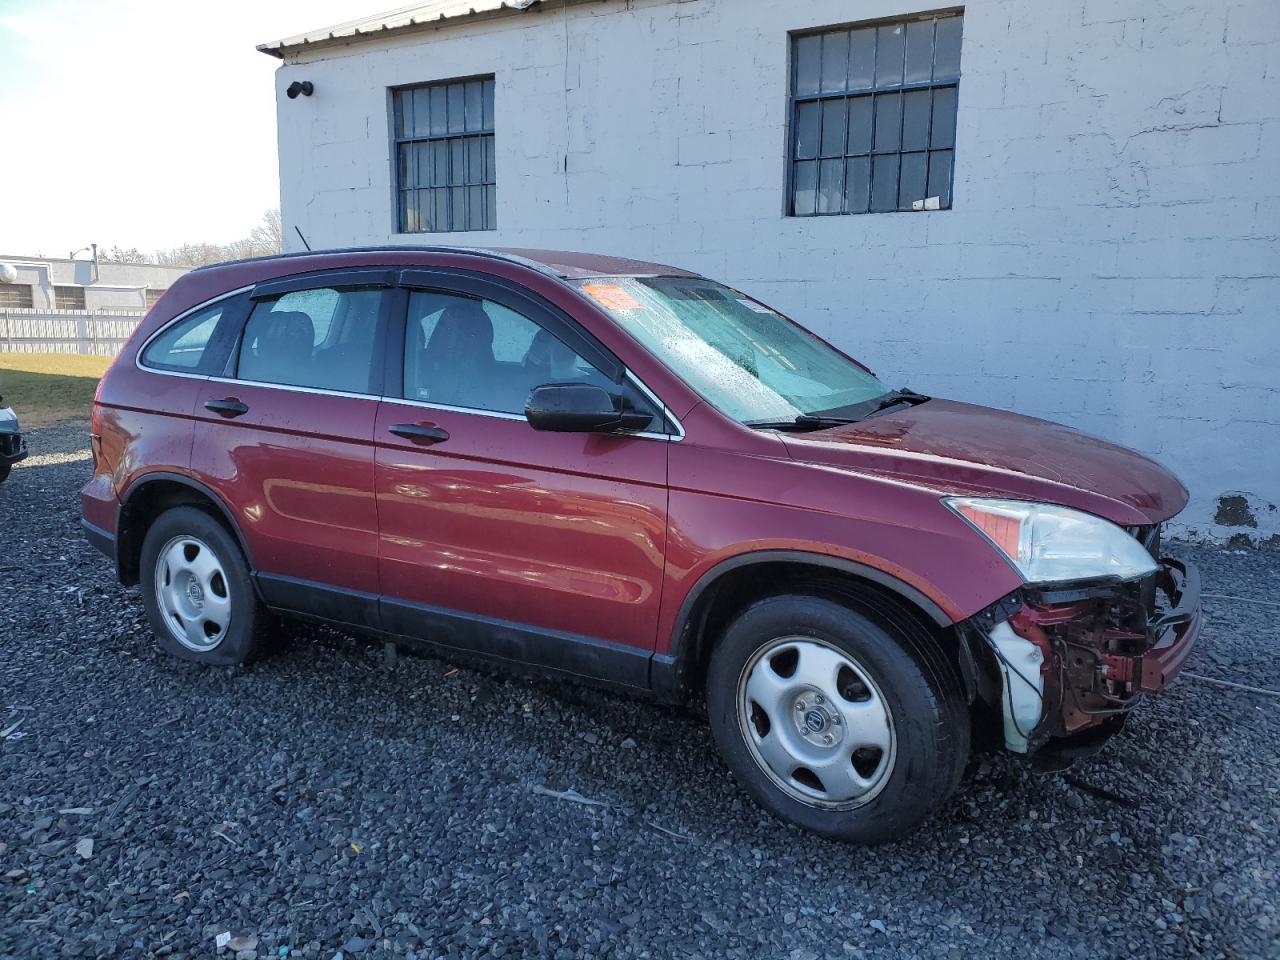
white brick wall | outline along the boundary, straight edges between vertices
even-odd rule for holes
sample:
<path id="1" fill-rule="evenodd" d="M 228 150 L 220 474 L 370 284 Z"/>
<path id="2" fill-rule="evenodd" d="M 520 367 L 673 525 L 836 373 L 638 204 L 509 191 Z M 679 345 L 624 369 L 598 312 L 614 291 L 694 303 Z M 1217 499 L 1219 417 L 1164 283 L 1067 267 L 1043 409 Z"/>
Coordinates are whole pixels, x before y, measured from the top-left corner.
<path id="1" fill-rule="evenodd" d="M 1181 531 L 1214 538 L 1280 536 L 1280 9 L 1273 0 L 972 0 L 965 9 L 953 211 L 804 219 L 784 218 L 789 31 L 937 9 L 919 0 L 688 0 L 606 0 L 566 9 L 549 6 L 510 18 L 324 52 L 282 66 L 277 77 L 283 210 L 288 240 L 296 223 L 315 247 L 390 241 L 543 246 L 604 252 L 678 263 L 734 283 L 786 311 L 870 363 L 889 383 L 1067 422 L 1151 454 L 1176 471 L 1193 492 Z M 497 76 L 498 231 L 406 236 L 394 233 L 387 87 L 492 72 Z M 1215 522 L 1223 495 L 1244 495 L 1253 526 Z M 288 101 L 282 91 L 294 78 L 314 81 L 315 96 Z"/>

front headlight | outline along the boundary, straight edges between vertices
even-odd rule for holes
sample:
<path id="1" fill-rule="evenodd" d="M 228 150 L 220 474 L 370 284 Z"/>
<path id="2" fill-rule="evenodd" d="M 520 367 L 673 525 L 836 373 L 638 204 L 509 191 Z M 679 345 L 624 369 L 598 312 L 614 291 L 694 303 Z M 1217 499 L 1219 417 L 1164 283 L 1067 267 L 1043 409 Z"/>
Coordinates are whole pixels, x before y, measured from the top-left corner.
<path id="1" fill-rule="evenodd" d="M 1052 583 L 1100 578 L 1133 579 L 1146 576 L 1156 571 L 1157 563 L 1137 540 L 1120 527 L 1093 515 L 1061 506 L 1013 500 L 978 498 L 944 498 L 944 503 L 963 518 L 996 547 L 1030 583 Z"/>

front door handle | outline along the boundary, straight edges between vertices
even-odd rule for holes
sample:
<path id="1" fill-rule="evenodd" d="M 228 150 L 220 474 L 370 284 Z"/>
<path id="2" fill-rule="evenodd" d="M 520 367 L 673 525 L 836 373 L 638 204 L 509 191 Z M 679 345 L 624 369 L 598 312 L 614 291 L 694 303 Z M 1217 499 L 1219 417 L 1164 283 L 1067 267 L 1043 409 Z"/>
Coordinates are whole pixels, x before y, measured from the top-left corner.
<path id="1" fill-rule="evenodd" d="M 232 418 L 240 416 L 248 412 L 249 407 L 235 398 L 228 398 L 221 400 L 210 400 L 205 402 L 205 408 L 227 418 Z"/>
<path id="2" fill-rule="evenodd" d="M 388 428 L 391 433 L 423 445 L 439 443 L 448 440 L 450 436 L 447 430 L 439 427 L 419 424 L 393 424 Z"/>

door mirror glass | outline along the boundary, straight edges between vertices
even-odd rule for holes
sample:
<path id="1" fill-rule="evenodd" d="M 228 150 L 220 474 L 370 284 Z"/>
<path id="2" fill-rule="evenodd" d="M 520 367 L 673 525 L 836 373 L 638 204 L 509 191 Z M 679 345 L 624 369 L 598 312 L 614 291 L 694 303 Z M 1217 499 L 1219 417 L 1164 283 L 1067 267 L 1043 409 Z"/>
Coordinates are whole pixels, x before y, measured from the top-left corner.
<path id="1" fill-rule="evenodd" d="M 590 432 L 611 433 L 642 430 L 652 422 L 652 414 L 634 409 L 623 396 L 614 396 L 600 386 L 581 383 L 549 384 L 536 387 L 531 391 L 524 411 L 527 420 L 535 429 L 556 432 Z"/>

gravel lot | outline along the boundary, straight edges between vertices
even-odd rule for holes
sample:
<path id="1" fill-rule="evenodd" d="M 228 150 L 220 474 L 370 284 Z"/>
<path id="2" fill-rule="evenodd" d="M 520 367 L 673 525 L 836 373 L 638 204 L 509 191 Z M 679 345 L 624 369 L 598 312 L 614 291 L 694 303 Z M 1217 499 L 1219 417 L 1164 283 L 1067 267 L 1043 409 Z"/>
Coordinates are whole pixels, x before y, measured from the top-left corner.
<path id="1" fill-rule="evenodd" d="M 1165 697 L 1149 704 L 1103 756 L 1062 776 L 1037 776 L 1009 757 L 980 758 L 948 810 L 905 842 L 872 850 L 840 846 L 780 825 L 745 801 L 717 760 L 703 720 L 608 694 L 547 682 L 504 678 L 414 656 L 385 668 L 381 646 L 320 629 L 303 631 L 286 651 L 246 669 L 206 670 L 160 655 L 147 630 L 137 591 L 125 590 L 79 536 L 77 492 L 90 469 L 83 423 L 33 431 L 32 455 L 0 492 L 0 956 L 214 956 L 217 934 L 230 930 L 242 957 L 758 957 L 812 960 L 822 957 L 1280 956 L 1280 699 L 1183 680 Z M 1280 553 L 1181 548 L 1202 567 L 1207 592 L 1252 600 L 1208 599 L 1212 621 L 1187 670 L 1280 690 L 1280 645 L 1273 619 L 1280 610 Z M 570 789 L 593 803 L 546 794 Z"/>

